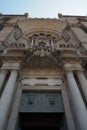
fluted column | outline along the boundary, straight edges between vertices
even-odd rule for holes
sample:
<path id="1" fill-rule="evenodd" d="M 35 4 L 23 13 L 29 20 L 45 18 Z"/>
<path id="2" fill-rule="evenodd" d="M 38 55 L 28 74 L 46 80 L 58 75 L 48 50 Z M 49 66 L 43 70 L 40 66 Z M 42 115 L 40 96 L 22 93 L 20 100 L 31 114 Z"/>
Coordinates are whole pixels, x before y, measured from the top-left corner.
<path id="1" fill-rule="evenodd" d="M 69 86 L 69 88 L 72 100 L 74 110 L 75 110 L 76 119 L 78 124 L 79 130 L 87 130 L 87 111 L 84 103 L 81 95 L 79 91 L 78 87 L 74 78 L 73 73 L 72 71 L 67 71 L 66 74 L 67 79 Z"/>
<path id="2" fill-rule="evenodd" d="M 10 109 L 11 107 L 11 103 L 13 98 L 14 92 L 16 88 L 15 81 L 16 83 L 17 74 L 18 74 L 17 70 L 12 70 L 10 74 L 9 78 L 6 85 L 2 95 L 1 97 L 0 104 L 1 104 L 0 107 L 0 130 L 5 130 L 6 125 L 9 114 Z"/>
<path id="3" fill-rule="evenodd" d="M 1 92 L 1 88 L 6 76 L 7 72 L 7 70 L 1 70 L 0 73 L 0 90 Z"/>
<path id="4" fill-rule="evenodd" d="M 76 73 L 78 77 L 81 87 L 82 90 L 86 101 L 87 103 L 87 81 L 82 71 L 77 71 Z"/>

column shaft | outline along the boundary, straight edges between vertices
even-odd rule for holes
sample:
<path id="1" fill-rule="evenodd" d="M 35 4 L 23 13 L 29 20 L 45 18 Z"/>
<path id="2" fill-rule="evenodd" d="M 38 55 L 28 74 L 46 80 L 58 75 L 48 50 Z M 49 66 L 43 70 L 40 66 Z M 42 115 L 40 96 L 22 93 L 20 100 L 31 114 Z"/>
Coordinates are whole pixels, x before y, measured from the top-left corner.
<path id="1" fill-rule="evenodd" d="M 0 102 L 1 103 L 0 108 L 0 130 L 4 130 L 5 129 L 9 114 L 10 108 L 11 108 L 11 104 L 13 97 L 14 92 L 16 88 L 15 82 L 16 82 L 17 75 L 17 71 L 16 70 L 12 70 L 14 71 L 11 71 L 11 73 L 9 77 L 8 81 L 3 92 Z"/>
<path id="2" fill-rule="evenodd" d="M 75 110 L 76 119 L 78 124 L 79 130 L 87 130 L 87 111 L 84 103 L 82 97 L 80 93 L 77 85 L 72 72 L 67 72 L 66 74 L 69 86 L 71 96 L 74 110 Z"/>
<path id="3" fill-rule="evenodd" d="M 1 70 L 0 73 L 0 90 L 1 92 L 1 88 L 6 76 L 7 72 L 7 70 Z"/>
<path id="4" fill-rule="evenodd" d="M 75 122 L 74 122 L 72 113 L 70 107 L 69 101 L 66 89 L 64 87 L 62 90 L 62 94 L 64 106 L 65 113 L 66 119 L 68 130 L 76 130 Z"/>
<path id="5" fill-rule="evenodd" d="M 81 85 L 81 88 L 83 92 L 86 102 L 87 102 L 87 81 L 82 71 L 79 71 L 75 74 L 77 74 L 79 81 Z"/>

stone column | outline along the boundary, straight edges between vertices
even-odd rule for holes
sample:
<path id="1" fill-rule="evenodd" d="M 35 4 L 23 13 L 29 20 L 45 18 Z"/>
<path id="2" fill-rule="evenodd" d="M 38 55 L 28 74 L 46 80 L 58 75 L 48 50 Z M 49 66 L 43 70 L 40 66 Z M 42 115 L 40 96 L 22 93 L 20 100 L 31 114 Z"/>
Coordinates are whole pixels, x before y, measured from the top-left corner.
<path id="1" fill-rule="evenodd" d="M 87 102 L 87 81 L 82 71 L 77 71 L 76 73 L 78 77 L 79 81 L 81 85 L 81 88 L 83 92 L 86 102 Z"/>
<path id="2" fill-rule="evenodd" d="M 76 130 L 75 122 L 74 121 L 72 113 L 69 102 L 67 91 L 65 87 L 62 89 L 62 94 L 63 100 L 64 108 L 66 119 L 68 130 Z"/>
<path id="3" fill-rule="evenodd" d="M 66 74 L 67 79 L 69 86 L 69 88 L 72 100 L 74 110 L 75 110 L 76 121 L 78 125 L 79 129 L 80 130 L 87 130 L 87 111 L 84 103 L 81 95 L 79 91 L 78 87 L 74 78 L 73 73 L 72 71 L 67 71 Z"/>
<path id="4" fill-rule="evenodd" d="M 0 73 L 0 90 L 1 92 L 1 88 L 6 76 L 7 72 L 7 70 L 1 70 Z"/>
<path id="5" fill-rule="evenodd" d="M 15 97 L 14 102 L 12 108 L 12 112 L 10 116 L 6 130 L 17 130 L 15 129 L 18 125 L 19 121 L 18 115 L 19 117 L 19 112 L 20 104 L 22 93 L 22 89 L 18 86 Z M 18 130 L 19 130 L 19 129 L 18 128 Z"/>
<path id="6" fill-rule="evenodd" d="M 0 130 L 5 130 L 6 125 L 8 118 L 11 106 L 11 103 L 13 98 L 14 92 L 16 88 L 15 81 L 16 83 L 17 74 L 18 74 L 17 70 L 12 70 L 10 74 L 9 78 L 5 87 L 5 88 L 1 97 L 0 104 L 1 104 L 0 107 Z"/>

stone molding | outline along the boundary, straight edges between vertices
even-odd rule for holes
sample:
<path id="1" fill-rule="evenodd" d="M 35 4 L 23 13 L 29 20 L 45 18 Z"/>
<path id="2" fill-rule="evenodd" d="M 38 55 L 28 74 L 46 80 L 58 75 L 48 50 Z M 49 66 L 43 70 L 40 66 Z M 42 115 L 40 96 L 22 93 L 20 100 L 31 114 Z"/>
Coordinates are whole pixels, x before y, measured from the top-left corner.
<path id="1" fill-rule="evenodd" d="M 48 77 L 42 78 L 44 77 L 39 78 L 35 77 L 37 78 L 33 78 L 28 76 L 24 77 L 25 76 L 19 78 L 19 86 L 22 86 L 20 87 L 25 86 L 25 87 L 28 86 L 37 86 L 35 87 L 43 86 L 41 87 L 46 86 L 51 86 L 64 87 L 65 81 L 64 77 L 62 76 L 58 76 L 55 78 L 46 78 Z"/>

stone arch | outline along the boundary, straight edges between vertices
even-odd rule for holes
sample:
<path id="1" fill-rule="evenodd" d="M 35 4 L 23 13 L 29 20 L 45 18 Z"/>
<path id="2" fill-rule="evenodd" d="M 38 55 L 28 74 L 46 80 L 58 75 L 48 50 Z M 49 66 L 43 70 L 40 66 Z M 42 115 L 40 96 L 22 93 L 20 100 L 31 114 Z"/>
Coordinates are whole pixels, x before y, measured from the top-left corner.
<path id="1" fill-rule="evenodd" d="M 56 49 L 55 44 L 55 43 L 59 41 L 61 38 L 61 33 L 56 31 L 57 30 L 53 30 L 45 28 L 43 29 L 44 28 L 37 29 L 39 28 L 36 29 L 28 30 L 23 33 L 23 35 L 28 41 L 28 47 L 33 48 L 35 47 L 36 50 L 36 47 L 41 45 L 43 42 L 43 47 L 44 45 L 46 50 L 48 48 L 50 51 L 52 48 L 52 51 L 55 47 Z"/>
<path id="2" fill-rule="evenodd" d="M 28 41 L 29 47 L 28 51 L 27 49 L 26 52 L 26 60 L 28 64 L 28 65 L 30 68 L 33 67 L 42 68 L 40 67 L 45 68 L 52 68 L 57 67 L 57 57 L 54 56 L 54 53 L 56 53 L 55 43 L 59 40 L 61 39 L 61 33 L 56 31 L 57 30 L 53 30 L 45 28 L 46 29 L 40 29 L 28 30 L 25 32 L 24 33 L 24 37 L 29 40 L 30 38 L 30 44 Z"/>
<path id="3" fill-rule="evenodd" d="M 23 33 L 24 37 L 27 38 L 32 35 L 36 33 L 41 33 L 39 32 L 47 34 L 52 34 L 52 35 L 57 37 L 59 41 L 60 38 L 61 40 L 61 32 L 57 32 L 56 30 L 45 28 L 39 28 L 41 29 L 38 28 L 36 29 L 29 30 L 31 29 L 29 29 L 24 32 Z"/>

